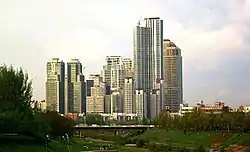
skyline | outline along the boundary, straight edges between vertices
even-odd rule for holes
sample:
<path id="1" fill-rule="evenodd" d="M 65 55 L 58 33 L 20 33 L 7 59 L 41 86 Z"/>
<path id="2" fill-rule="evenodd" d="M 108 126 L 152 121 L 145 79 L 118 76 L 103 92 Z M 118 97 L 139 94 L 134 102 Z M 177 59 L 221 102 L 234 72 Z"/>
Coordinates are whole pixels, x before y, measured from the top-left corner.
<path id="1" fill-rule="evenodd" d="M 157 16 L 164 20 L 164 38 L 169 39 L 182 49 L 183 63 L 184 100 L 193 105 L 200 100 L 211 103 L 215 100 L 221 100 L 230 105 L 235 106 L 239 104 L 247 104 L 250 98 L 250 82 L 247 81 L 250 75 L 249 68 L 250 68 L 248 56 L 250 53 L 250 47 L 248 43 L 250 42 L 250 20 L 250 2 L 246 1 L 228 0 L 199 2 L 192 0 L 188 2 L 181 0 L 178 1 L 146 0 L 119 2 L 112 0 L 108 2 L 104 2 L 96 0 L 85 2 L 77 0 L 73 2 L 58 0 L 51 1 L 46 0 L 38 1 L 25 0 L 21 2 L 14 0 L 9 0 L 6 2 L 0 2 L 0 19 L 4 24 L 0 24 L 0 46 L 1 54 L 0 58 L 1 64 L 12 64 L 16 67 L 22 67 L 28 72 L 31 79 L 33 78 L 34 98 L 38 100 L 45 100 L 45 85 L 46 63 L 53 57 L 58 57 L 66 62 L 73 58 L 79 58 L 81 62 L 86 68 L 84 74 L 87 79 L 89 73 L 100 73 L 101 68 L 105 60 L 105 56 L 112 55 L 119 55 L 125 57 L 132 57 L 133 49 L 132 39 L 133 35 L 133 27 L 136 26 L 138 19 L 142 16 L 150 17 Z M 117 20 L 117 24 L 113 23 Z"/>

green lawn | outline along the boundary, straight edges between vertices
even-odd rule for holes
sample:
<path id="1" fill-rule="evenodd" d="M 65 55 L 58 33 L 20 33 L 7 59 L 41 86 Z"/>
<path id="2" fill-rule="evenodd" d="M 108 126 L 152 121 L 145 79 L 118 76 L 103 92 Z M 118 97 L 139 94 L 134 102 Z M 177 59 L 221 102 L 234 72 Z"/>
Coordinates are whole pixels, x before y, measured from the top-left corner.
<path id="1" fill-rule="evenodd" d="M 200 132 L 198 133 L 194 132 L 189 134 L 184 134 L 183 131 L 168 131 L 160 129 L 153 129 L 151 130 L 150 130 L 141 135 L 140 137 L 151 142 L 158 143 L 171 144 L 174 146 L 194 147 L 198 147 L 201 145 L 205 147 L 213 143 L 214 140 L 222 135 L 223 134 L 217 133 Z"/>
<path id="2" fill-rule="evenodd" d="M 67 147 L 61 144 L 57 144 L 57 143 L 53 141 L 53 142 L 50 143 L 50 146 L 54 147 L 52 148 L 47 147 L 44 145 L 45 146 L 41 145 L 11 145 L 11 144 L 3 146 L 4 145 L 0 145 L 1 149 L 0 151 L 3 152 L 26 152 L 30 151 L 39 152 L 51 152 L 60 151 L 64 152 L 65 148 L 67 148 Z"/>
<path id="3" fill-rule="evenodd" d="M 47 147 L 46 147 L 42 145 L 12 145 L 0 146 L 0 152 L 33 152 L 68 152 L 67 145 L 65 144 L 63 144 L 57 141 L 51 141 L 49 145 L 51 146 Z M 118 150 L 118 152 L 149 152 L 147 149 L 131 147 L 119 146 L 117 146 L 105 143 L 100 143 L 96 142 L 86 141 L 82 139 L 75 139 L 75 143 L 70 143 L 71 151 L 72 152 L 77 152 L 91 150 L 99 150 L 101 146 L 106 146 L 110 147 L 107 149 L 112 150 Z M 86 147 L 87 145 L 88 149 Z"/>
<path id="4" fill-rule="evenodd" d="M 57 141 L 51 141 L 48 147 L 46 147 L 43 145 L 12 145 L 0 146 L 0 151 L 3 152 L 26 152 L 30 151 L 39 152 L 68 152 L 68 146 Z M 101 146 L 108 146 L 108 145 L 103 143 L 99 143 L 88 141 L 83 140 L 79 139 L 77 139 L 76 138 L 75 143 L 70 143 L 70 146 L 71 152 L 78 152 L 86 150 L 99 150 Z M 114 149 L 115 147 L 111 145 L 110 149 Z M 85 147 L 87 146 L 88 148 Z"/>
<path id="5" fill-rule="evenodd" d="M 118 151 L 121 152 L 151 152 L 149 150 L 141 148 L 131 147 L 120 146 L 119 148 L 118 146 Z"/>
<path id="6" fill-rule="evenodd" d="M 222 138 L 222 133 L 194 132 L 188 134 L 184 134 L 183 131 L 174 131 L 172 130 L 168 131 L 161 129 L 153 129 L 148 131 L 134 138 L 141 138 L 150 142 L 150 143 L 163 144 L 169 144 L 175 146 L 185 147 L 190 148 L 195 148 L 201 146 L 206 147 L 213 144 L 217 140 Z M 75 138 L 74 142 L 70 142 L 71 152 L 78 152 L 86 150 L 92 150 L 97 150 L 104 146 L 109 146 L 109 149 L 116 149 L 120 152 L 149 152 L 147 149 L 131 147 L 119 146 L 97 141 L 87 141 L 83 139 Z M 22 145 L 0 146 L 0 152 L 25 152 L 29 151 L 40 152 L 68 152 L 66 143 L 65 145 L 57 141 L 51 141 L 48 148 L 42 145 Z M 239 136 L 239 134 L 234 134 L 224 141 L 217 142 L 226 147 L 232 144 L 237 143 L 241 143 L 250 140 L 250 134 L 244 134 Z M 110 136 L 110 134 L 105 134 L 106 136 Z"/>
<path id="7" fill-rule="evenodd" d="M 236 145 L 250 146 L 250 134 L 233 134 L 232 136 L 225 141 L 221 142 L 221 146 L 225 147 L 229 147 L 231 145 L 238 144 Z"/>

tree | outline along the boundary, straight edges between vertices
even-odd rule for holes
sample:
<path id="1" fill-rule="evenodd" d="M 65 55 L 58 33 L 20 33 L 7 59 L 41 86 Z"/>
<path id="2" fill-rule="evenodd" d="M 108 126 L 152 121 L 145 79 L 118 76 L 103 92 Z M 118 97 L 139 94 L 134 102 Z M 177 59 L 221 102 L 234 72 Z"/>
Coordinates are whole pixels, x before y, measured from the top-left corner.
<path id="1" fill-rule="evenodd" d="M 169 127 L 169 126 L 171 119 L 170 113 L 168 111 L 162 110 L 164 111 L 161 111 L 157 118 L 159 123 L 160 123 L 161 127 L 165 128 Z"/>
<path id="2" fill-rule="evenodd" d="M 19 69 L 14 69 L 13 66 L 8 67 L 5 65 L 0 67 L 0 131 L 6 133 L 15 133 L 20 135 L 24 135 L 34 137 L 34 139 L 41 141 L 45 141 L 45 134 L 49 131 L 49 127 L 47 123 L 41 118 L 39 114 L 34 111 L 31 107 L 32 89 L 32 83 L 29 79 L 28 74 L 24 72 L 21 68 Z"/>
<path id="3" fill-rule="evenodd" d="M 33 82 L 29 81 L 28 74 L 23 72 L 22 68 L 15 70 L 12 66 L 8 68 L 5 64 L 4 66 L 0 67 L 0 101 L 2 105 L 2 110 L 10 108 L 16 108 L 23 111 L 24 109 L 29 110 L 30 108 L 31 101 L 32 95 L 32 86 L 31 88 L 32 83 Z M 23 112 L 20 114 L 24 114 Z"/>
<path id="4" fill-rule="evenodd" d="M 19 69 L 15 70 L 12 66 L 8 67 L 5 65 L 0 67 L 0 113 L 2 117 L 2 119 L 5 119 L 5 124 L 9 129 L 13 131 L 18 130 L 18 125 L 20 121 L 25 121 L 31 119 L 33 115 L 32 110 L 30 105 L 31 103 L 32 92 L 31 81 L 29 81 L 28 74 L 24 73 L 22 69 Z"/>
<path id="5" fill-rule="evenodd" d="M 185 133 L 189 133 L 189 131 L 216 131 L 239 132 L 237 131 L 243 132 L 250 131 L 250 113 L 236 112 L 231 112 L 223 111 L 219 113 L 212 113 L 214 112 L 209 113 L 202 111 L 198 110 L 194 110 L 194 111 L 189 113 L 185 113 L 182 117 L 178 116 L 170 116 L 168 112 L 164 111 L 161 112 L 157 118 L 157 124 L 162 127 L 167 129 L 168 128 L 182 129 Z"/>
<path id="6" fill-rule="evenodd" d="M 76 122 L 73 120 L 69 118 L 67 118 L 58 114 L 57 112 L 53 111 L 48 111 L 45 113 L 43 113 L 43 117 L 47 120 L 51 127 L 51 131 L 50 134 L 54 137 L 62 136 L 66 134 L 66 133 L 70 136 L 72 136 L 75 130 L 74 129 L 75 124 L 76 126 Z"/>
<path id="7" fill-rule="evenodd" d="M 87 114 L 86 117 L 86 123 L 89 125 L 93 124 L 102 125 L 104 122 L 102 116 L 98 114 Z"/>

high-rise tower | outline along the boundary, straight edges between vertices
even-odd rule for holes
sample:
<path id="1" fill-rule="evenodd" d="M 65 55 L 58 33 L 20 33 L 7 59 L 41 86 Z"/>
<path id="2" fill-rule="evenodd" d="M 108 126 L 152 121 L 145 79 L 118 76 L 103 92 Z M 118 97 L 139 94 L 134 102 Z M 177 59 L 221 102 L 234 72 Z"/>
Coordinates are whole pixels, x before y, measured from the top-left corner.
<path id="1" fill-rule="evenodd" d="M 178 112 L 180 108 L 180 104 L 184 103 L 183 102 L 183 93 L 182 74 L 182 62 L 181 49 L 179 48 L 172 42 L 168 39 L 164 39 L 164 51 L 163 55 L 164 65 L 164 97 L 165 105 L 168 106 L 171 112 Z"/>
<path id="2" fill-rule="evenodd" d="M 123 92 L 124 90 L 123 96 L 124 94 L 124 105 L 123 109 L 124 108 L 123 112 L 127 114 L 132 114 L 136 112 L 135 96 L 134 81 L 132 77 L 127 77 L 126 79 L 125 77 L 124 87 Z"/>
<path id="3" fill-rule="evenodd" d="M 145 111 L 147 111 L 146 117 L 150 117 L 150 109 L 151 111 L 150 104 L 150 94 L 153 89 L 162 89 L 163 74 L 163 21 L 158 17 L 154 18 L 146 18 L 138 23 L 138 24 L 134 29 L 133 41 L 134 57 L 135 79 L 136 89 L 139 89 L 145 91 L 146 101 L 146 105 L 140 104 L 147 108 Z M 160 92 L 160 100 L 157 101 L 157 105 L 159 105 L 161 110 L 163 107 L 163 101 L 162 90 Z M 141 106 L 136 108 L 142 108 Z M 156 111 L 159 112 L 159 110 Z"/>
<path id="4" fill-rule="evenodd" d="M 82 72 L 82 65 L 78 59 L 71 59 L 71 61 L 67 63 L 67 77 L 65 80 L 66 85 L 65 86 L 65 113 L 86 113 L 86 89 L 85 78 Z"/>
<path id="5" fill-rule="evenodd" d="M 46 74 L 47 75 L 46 82 L 46 110 L 52 111 L 56 111 L 60 113 L 64 113 L 64 86 L 65 70 L 65 66 L 64 62 L 59 60 L 59 58 L 52 58 L 52 60 L 48 62 L 47 63 L 47 67 Z"/>

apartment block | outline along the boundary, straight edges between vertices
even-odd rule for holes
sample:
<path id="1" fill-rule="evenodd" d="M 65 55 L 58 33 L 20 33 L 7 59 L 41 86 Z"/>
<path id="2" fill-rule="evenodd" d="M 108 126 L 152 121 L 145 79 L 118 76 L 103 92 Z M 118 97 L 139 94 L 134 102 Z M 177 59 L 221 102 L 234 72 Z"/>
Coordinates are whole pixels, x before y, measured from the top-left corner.
<path id="1" fill-rule="evenodd" d="M 129 77 L 124 79 L 124 90 L 123 88 L 124 94 L 124 113 L 129 114 L 135 113 L 136 111 L 135 98 L 135 94 L 134 79 L 131 77 Z"/>
<path id="2" fill-rule="evenodd" d="M 136 89 L 135 91 L 135 95 L 136 109 L 136 113 L 139 119 L 142 119 L 146 117 L 147 113 L 147 106 L 146 93 L 141 89 Z"/>
<path id="3" fill-rule="evenodd" d="M 63 61 L 58 58 L 52 58 L 52 60 L 48 62 L 47 61 L 46 74 L 46 83 L 45 81 L 46 87 L 45 86 L 46 92 L 46 110 L 52 111 L 56 111 L 63 114 L 64 112 L 64 88 L 65 70 L 65 65 Z"/>

